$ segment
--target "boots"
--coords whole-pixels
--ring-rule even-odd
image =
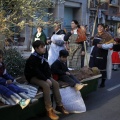
[[[47,111],[48,117],[52,120],[58,120],[59,118],[60,117],[56,115],[52,107],[51,109]]]
[[[107,79],[102,79],[100,86],[100,88],[104,88],[105,86],[105,80]]]
[[[65,114],[69,114],[70,113],[66,110],[65,109],[63,106],[56,106],[56,109],[54,109],[58,112]]]
[[[85,86],[87,86],[87,84],[85,84],[79,83],[81,84],[76,84],[74,87],[76,91],[82,90],[81,89]]]

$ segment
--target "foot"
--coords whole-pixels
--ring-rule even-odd
[[[54,109],[58,112],[65,114],[69,114],[70,113],[66,110],[65,109],[63,106],[56,106],[56,109]]]
[[[81,90],[84,86],[87,86],[87,84],[83,84],[79,83],[81,84],[76,84],[75,87],[76,92],[77,91]]]
[[[28,106],[29,102],[30,104],[30,99],[24,100],[26,99],[22,99],[19,103],[19,104],[21,107],[23,109]]]
[[[111,69],[114,71],[118,71],[118,69]]]
[[[48,117],[52,120],[58,120],[59,118],[60,117],[56,115],[52,107],[51,109],[47,111]]]
[[[103,88],[105,87],[105,84],[99,84],[101,85],[98,87]]]

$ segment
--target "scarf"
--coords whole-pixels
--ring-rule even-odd
[[[40,56],[37,52],[35,52],[31,54],[33,55],[40,59],[41,60],[41,64],[43,64],[44,60],[46,62],[48,62],[46,58],[44,58],[44,55]]]

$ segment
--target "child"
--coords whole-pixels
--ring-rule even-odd
[[[68,51],[64,50],[61,50],[59,53],[59,59],[54,62],[51,66],[51,70],[53,75],[57,75],[59,80],[63,81],[69,84],[70,86],[76,88],[74,89],[78,91],[83,88],[86,84],[79,83],[81,82],[73,76],[69,71],[67,66],[66,63],[68,54],[69,55]]]
[[[38,40],[34,42],[33,43],[32,45],[35,51],[32,55],[31,53],[31,55],[26,62],[24,73],[27,80],[32,84],[38,85],[38,86],[42,88],[44,97],[45,107],[47,111],[48,116],[52,119],[59,119],[59,118],[55,113],[53,107],[52,109],[52,104],[50,94],[50,88],[52,88],[54,97],[55,97],[56,104],[57,106],[56,105],[56,110],[65,114],[69,114],[68,113],[64,108],[61,101],[61,98],[59,90],[59,85],[55,80],[51,78],[51,73],[49,65],[47,61],[44,57],[45,50],[45,46],[44,42]]]
[[[118,66],[120,63],[120,38],[115,38],[115,42],[117,42],[113,45],[113,49],[112,58],[113,70],[116,71],[118,70]]]
[[[22,109],[26,107],[29,103],[30,101],[29,97],[25,94],[26,91],[27,93],[27,91],[19,87],[12,82],[14,82],[14,78],[10,75],[8,74],[5,68],[5,66],[3,62],[3,53],[1,49],[0,51],[0,93],[2,97],[1,101],[5,103],[6,104],[11,104],[13,105],[18,104],[20,105]]]

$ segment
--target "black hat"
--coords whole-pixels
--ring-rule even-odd
[[[60,56],[65,57],[69,56],[69,55],[68,51],[64,50],[61,50],[59,53],[59,57],[62,57]]]

